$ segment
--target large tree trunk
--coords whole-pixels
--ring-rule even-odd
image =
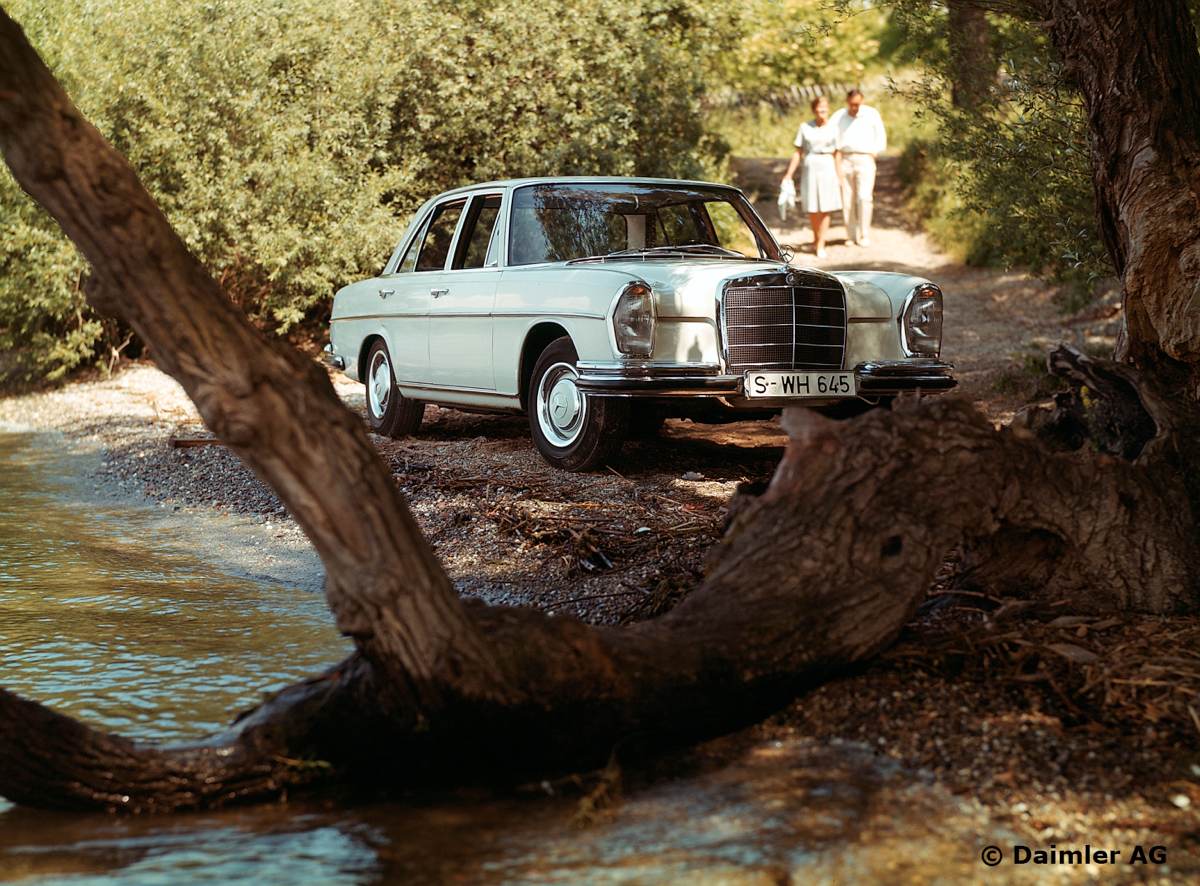
[[[961,401],[905,402],[853,422],[833,422],[801,409],[786,417],[791,443],[768,491],[745,506],[714,553],[708,579],[666,616],[629,628],[596,628],[526,610],[473,606],[467,611],[515,693],[502,702],[444,694],[438,703],[403,713],[379,710],[374,700],[389,680],[358,654],[321,678],[285,690],[225,733],[192,746],[165,749],[138,745],[90,729],[0,690],[0,793],[23,803],[139,811],[206,805],[268,795],[321,778],[411,781],[471,776],[473,767],[505,777],[599,764],[630,735],[652,744],[695,740],[748,722],[849,663],[869,657],[891,642],[919,604],[949,551],[991,539],[1046,538],[1052,551],[1011,544],[1004,550],[1005,580],[1080,599],[1082,609],[1147,608],[1170,611],[1196,605],[1198,556],[1183,494],[1165,490],[1155,471],[1111,457],[1098,462],[1089,452],[1050,454],[1025,430],[996,431],[988,420]]]
[[[1093,160],[1093,176],[1102,236],[1123,281],[1126,330],[1118,356],[1158,374],[1173,374],[1180,383],[1180,395],[1200,399],[1200,56],[1190,11],[1185,0],[1045,0],[1050,36],[1067,70],[1080,87],[1086,105]]]
[[[947,37],[950,64],[952,103],[957,107],[970,110],[977,108],[986,100],[997,76],[997,65],[991,45],[991,29],[985,10],[963,0],[948,0]]]
[[[106,734],[0,690],[0,794],[28,804],[138,811],[198,807],[261,797],[330,777],[401,783],[462,775],[472,765],[506,774],[596,763],[630,735],[655,743],[693,740],[746,722],[844,665],[872,655],[896,638],[950,550],[988,544],[1005,555],[1005,570],[976,570],[983,579],[1073,596],[1082,609],[1136,608],[1167,612],[1196,606],[1199,568],[1192,506],[1177,480],[1180,427],[1172,402],[1134,376],[1064,357],[1070,372],[1119,400],[1116,455],[1096,457],[1075,439],[1097,424],[1094,415],[1031,424],[1065,451],[1051,452],[1026,428],[998,431],[974,409],[957,401],[910,402],[841,424],[796,409],[785,420],[792,441],[767,492],[744,508],[715,552],[707,580],[669,614],[625,630],[591,628],[569,619],[461,603],[418,530],[356,417],[339,403],[324,373],[284,346],[262,341],[181,243],[130,168],[74,108],[10,19],[0,13],[0,148],[21,185],[55,216],[94,266],[98,307],[123,316],[151,346],[160,365],[182,383],[212,429],[282,495],[327,564],[329,603],[358,651],[331,672],[282,691],[219,735],[188,746],[146,746]]]

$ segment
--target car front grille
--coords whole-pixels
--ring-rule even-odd
[[[721,314],[726,361],[730,370],[740,372],[749,369],[782,370],[835,370],[843,367],[846,333],[846,306],[844,289],[835,279],[823,275],[794,272],[787,275],[774,274],[729,281],[724,291]]]

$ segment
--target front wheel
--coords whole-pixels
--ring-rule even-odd
[[[416,433],[421,423],[424,410],[424,403],[404,397],[396,387],[389,351],[383,340],[375,340],[368,354],[366,374],[364,378],[368,419],[372,432],[394,438],[400,438]]]
[[[577,354],[569,338],[561,337],[550,344],[539,357],[533,369],[528,397],[527,409],[533,441],[541,456],[553,466],[570,471],[585,471],[600,465],[620,448],[626,435],[628,422],[628,405],[620,399],[588,396],[578,389]]]

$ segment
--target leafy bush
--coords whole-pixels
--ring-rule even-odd
[[[844,8],[837,11],[828,0],[749,0],[736,7],[741,11],[737,23],[741,37],[731,53],[709,54],[710,79],[715,87],[732,90],[747,98],[760,98],[795,85],[842,83],[857,83],[876,60],[886,16],[875,4],[861,0],[842,0]]]
[[[1081,98],[1065,79],[1042,30],[1037,25],[1002,16],[991,17],[994,59],[979,62],[993,65],[999,79],[989,99],[977,108],[956,108],[949,99],[949,69],[944,11],[914,0],[894,0],[893,26],[911,44],[925,48],[926,77],[907,91],[907,98],[937,121],[937,136],[912,145],[901,171],[913,195],[913,205],[938,243],[973,264],[1024,265],[1056,281],[1068,283],[1069,300],[1075,307],[1096,279],[1112,275],[1112,266],[1097,230],[1086,127]]]
[[[703,53],[725,53],[734,37],[733,21],[711,0],[598,0],[584,5],[570,1],[382,0],[265,0],[252,4],[228,0],[93,0],[85,5],[56,0],[10,0],[8,6],[85,115],[127,156],[182,237],[254,321],[281,333],[326,314],[331,295],[343,282],[378,271],[416,204],[444,188],[486,179],[541,174],[700,175],[720,146],[705,133],[698,113],[704,73],[692,60]],[[54,376],[111,351],[124,333],[90,313],[80,293],[85,266],[51,220],[34,207],[5,172],[0,173],[0,349],[5,355],[0,376]]]

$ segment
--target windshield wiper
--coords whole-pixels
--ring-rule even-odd
[[[748,257],[742,253],[713,244],[693,243],[674,246],[668,245],[619,250],[605,254],[584,257],[568,260],[568,264],[577,262],[600,261],[625,257],[644,256],[651,254],[690,254],[697,250],[702,250],[712,257],[717,258],[729,258],[744,260]]]
[[[688,251],[695,250],[712,251],[716,254],[725,256],[734,257],[741,259],[748,258],[743,253],[714,244],[702,243],[690,243],[673,246],[654,247],[658,249],[680,251]]]

